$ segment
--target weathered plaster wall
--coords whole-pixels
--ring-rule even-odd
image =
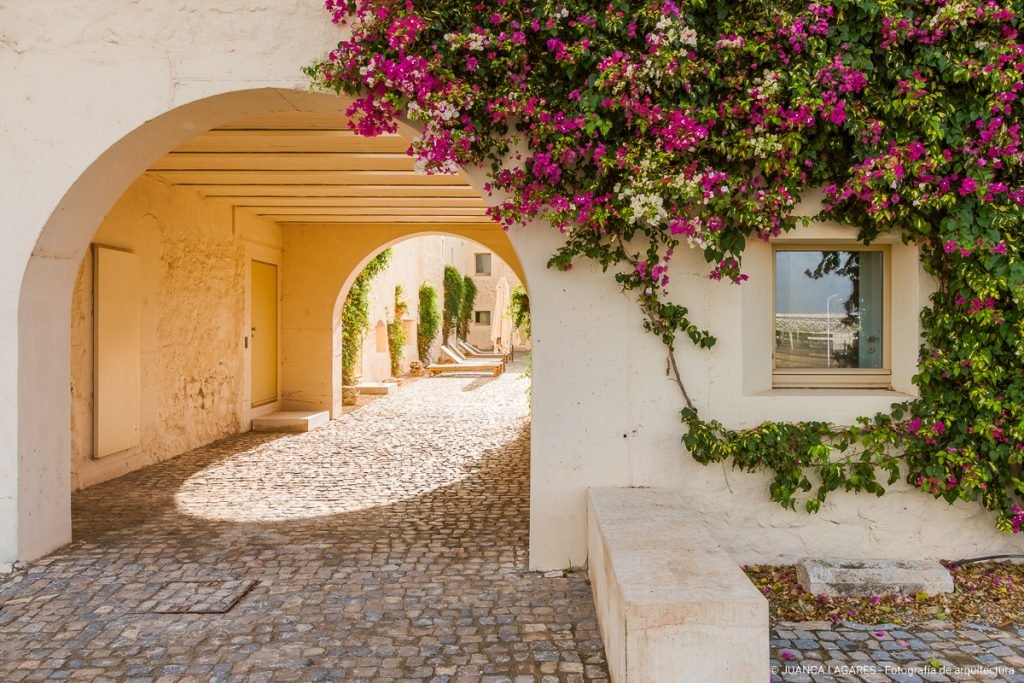
[[[362,361],[362,382],[378,382],[391,376],[390,367],[390,356],[387,349],[378,350],[374,338],[374,328],[377,323],[394,319],[394,293],[396,285],[403,286],[403,298],[409,307],[404,319],[415,322],[419,320],[418,305],[418,291],[422,282],[428,282],[438,290],[440,300],[440,277],[444,267],[444,244],[454,239],[433,235],[413,238],[391,246],[392,257],[388,267],[372,281],[370,293],[370,330],[363,346]],[[416,337],[407,334],[401,365],[403,372],[407,372],[410,361],[417,359]]]
[[[496,290],[500,278],[505,278],[510,292],[513,287],[523,284],[515,271],[496,254],[491,254],[491,275],[476,274],[475,270],[476,266],[475,257],[477,253],[491,253],[480,245],[466,244],[457,258],[455,265],[465,274],[472,276],[479,290],[474,305],[474,311],[490,311],[493,320],[499,313],[495,308]],[[477,324],[471,317],[468,338],[469,342],[482,349],[492,349],[491,324]],[[529,349],[529,340],[515,337],[516,350]]]
[[[127,190],[106,218],[92,242],[128,250],[140,255],[142,274],[142,354],[141,445],[100,459],[93,459],[93,384],[92,289],[93,267],[91,253],[81,263],[73,294],[71,342],[72,372],[72,485],[76,490],[169,458],[242,429],[246,405],[243,345],[246,286],[246,242],[280,248],[280,227],[221,202],[202,199],[196,192],[169,186],[143,176]]]

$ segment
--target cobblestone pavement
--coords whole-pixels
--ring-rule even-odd
[[[772,630],[771,648],[772,681],[797,681],[821,683],[835,681],[912,683],[986,680],[1024,682],[1024,629],[1016,628],[999,629],[973,624],[955,630],[943,622],[931,622],[923,627],[906,629],[892,624],[869,626],[843,622],[835,626],[826,621],[800,623],[782,623]]]
[[[240,435],[74,495],[75,543],[0,582],[0,682],[54,679],[135,681],[280,680],[511,682],[606,681],[607,671],[588,584],[582,572],[551,577],[527,571],[529,425],[524,383],[513,371],[499,378],[443,377],[416,382],[321,429],[303,435]]]

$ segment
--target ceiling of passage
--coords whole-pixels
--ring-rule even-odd
[[[279,223],[438,223],[442,224],[491,223],[485,215],[486,203],[470,185],[464,174],[425,176],[414,172],[414,159],[406,154],[410,141],[398,135],[363,138],[348,129],[346,120],[336,115],[298,112],[287,112],[245,119],[202,133],[163,157],[146,173],[170,184],[193,188],[206,197],[215,197]]]

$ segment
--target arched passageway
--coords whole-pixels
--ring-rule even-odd
[[[333,323],[334,383],[332,389],[332,414],[341,415],[342,389],[341,365],[343,352],[343,307],[356,277],[371,260],[385,250],[397,250],[401,262],[388,267],[382,277],[389,285],[387,291],[378,292],[378,298],[391,299],[396,284],[404,287],[404,298],[409,308],[406,317],[407,322],[414,323],[420,319],[418,291],[420,285],[428,284],[435,289],[439,309],[443,302],[443,268],[452,266],[464,277],[474,279],[477,289],[477,312],[487,315],[486,323],[469,321],[470,342],[489,350],[494,342],[490,334],[491,316],[508,315],[508,310],[494,311],[496,288],[501,279],[507,295],[513,285],[524,285],[522,270],[508,241],[488,229],[464,229],[458,233],[422,227],[394,231],[400,235],[374,247],[361,258],[346,276],[335,300],[332,315]],[[333,244],[338,238],[338,234],[319,226],[306,226],[315,238],[308,243]],[[392,304],[386,300],[383,311],[379,310],[370,322],[371,327],[382,327]],[[440,350],[440,336],[431,347],[430,360],[449,361]],[[408,327],[409,354],[415,355],[415,324]],[[366,345],[380,346],[380,341],[372,328]],[[372,287],[376,290],[385,285],[374,280]],[[480,270],[482,259],[486,260],[486,273]],[[350,254],[357,257],[360,252],[353,249]],[[469,236],[481,238],[482,242],[473,239]],[[381,376],[370,379],[379,382]],[[529,346],[528,338],[522,346]]]
[[[41,620],[61,629],[82,621],[90,624],[72,656],[112,679],[192,673],[220,678],[290,676],[305,679],[444,677],[461,672],[535,676],[557,671],[607,673],[585,575],[547,577],[528,570],[530,467],[529,404],[519,364],[500,376],[455,376],[417,380],[392,395],[307,434],[280,436],[241,432],[259,411],[281,407],[336,411],[337,316],[352,278],[374,253],[420,234],[474,242],[467,254],[493,253],[524,279],[513,247],[499,229],[482,221],[482,201],[463,202],[467,183],[449,191],[391,170],[306,170],[298,164],[398,164],[399,152],[281,150],[289,145],[364,143],[326,125],[315,110],[253,115],[252,111],[175,146],[130,178],[107,207],[66,200],[65,211],[82,226],[74,228],[62,214],[51,227],[78,245],[50,265],[39,251],[26,277],[22,319],[25,339],[52,342],[26,352],[22,371],[39,382],[23,408],[22,420],[67,409],[73,420],[43,430],[26,423],[23,436],[41,456],[22,465],[40,487],[22,502],[32,511],[26,531],[37,535],[24,552],[36,555],[68,540],[73,518],[75,542],[53,554],[23,582],[0,586],[5,608],[1,628],[12,653],[29,651]],[[96,453],[104,417],[98,410],[110,375],[123,381],[125,357],[137,358],[137,442],[108,454]],[[260,290],[272,301],[274,387],[269,402],[257,396],[257,345],[267,333],[256,312]],[[104,316],[136,307],[136,346],[116,345],[115,363],[106,366],[102,346],[123,339]],[[0,676],[24,664],[14,655],[0,658]],[[36,317],[36,303],[66,312],[51,319]],[[19,599],[54,590],[62,597],[54,602]],[[80,182],[104,186],[100,164]],[[113,657],[100,654],[113,638],[125,638]],[[186,630],[179,629],[180,614],[203,614]],[[338,173],[336,183],[314,183],[325,174]],[[75,665],[50,659],[53,672]],[[429,201],[401,203],[404,193]],[[71,515],[71,471],[77,488]]]
[[[359,264],[373,251],[410,235],[434,231],[463,236],[485,245],[522,272],[508,238],[484,217],[484,203],[465,177],[425,177],[414,174],[402,135],[366,140],[347,132],[337,97],[271,89],[227,93],[175,109],[143,125],[109,149],[75,183],[45,226],[23,282],[19,319],[21,337],[18,488],[17,556],[28,560],[71,540],[70,489],[104,480],[246,428],[254,415],[275,408],[337,411],[340,395],[335,369],[334,324],[339,295]],[[100,395],[107,377],[125,379],[121,361],[102,366],[102,344],[140,358],[131,363],[139,415],[116,428],[128,435],[100,453],[100,436],[117,430],[103,422]],[[257,401],[254,368],[259,344],[267,335],[255,331],[258,263],[270,274],[269,297],[274,300],[273,393]],[[123,348],[105,340],[102,312],[122,305],[137,309],[138,329],[133,346]],[[98,252],[131,255],[135,275],[118,281],[118,268],[101,261]],[[134,301],[100,300],[108,290],[135,291]],[[59,417],[73,414],[73,428]]]
[[[425,232],[395,240],[370,254],[351,273],[337,299],[334,314],[334,336],[335,374],[341,369],[342,383],[356,385],[349,399],[379,395],[389,388],[379,384],[412,371],[412,361],[420,361],[417,374],[436,362],[454,364],[450,354],[477,356],[477,360],[496,360],[467,349],[466,343],[488,354],[497,346],[514,358],[530,349],[528,320],[516,329],[512,301],[518,289],[525,296],[528,308],[528,295],[518,272],[490,248],[467,238],[443,232]],[[443,320],[446,272],[456,274],[462,284],[460,322],[445,340]],[[335,383],[333,401],[336,410],[339,399]],[[393,337],[396,330],[402,335],[401,346]],[[401,301],[402,313],[395,311]]]

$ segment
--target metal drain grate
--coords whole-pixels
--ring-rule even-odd
[[[229,612],[257,583],[252,580],[211,580],[207,581],[174,581],[165,584],[134,611],[138,613],[173,614],[223,614]]]

